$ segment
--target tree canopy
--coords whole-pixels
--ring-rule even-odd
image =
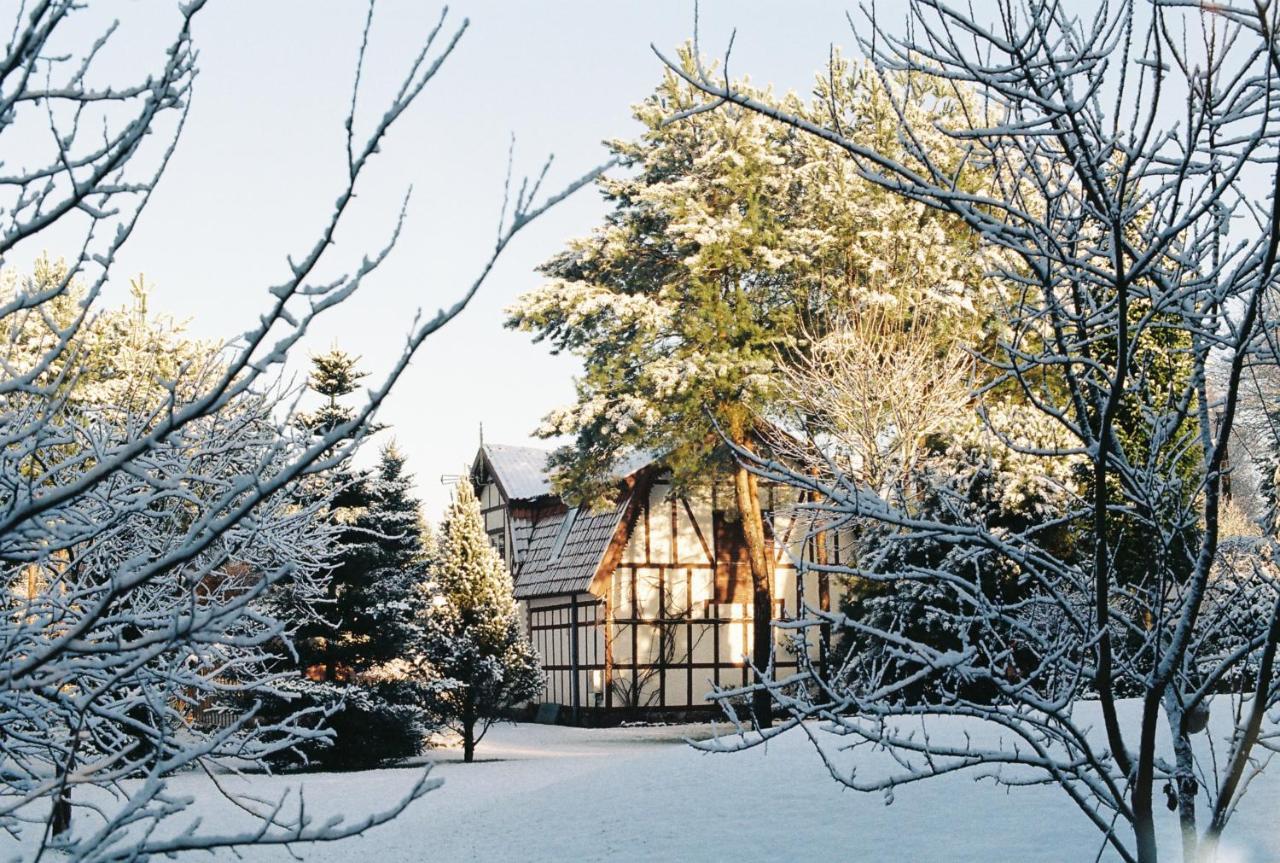
[[[602,493],[619,457],[634,449],[664,452],[678,482],[700,476],[716,451],[716,427],[740,444],[779,398],[779,368],[802,355],[842,317],[872,309],[889,312],[896,321],[928,320],[939,329],[954,328],[959,318],[973,319],[991,298],[984,279],[987,253],[958,221],[865,182],[850,161],[832,147],[754,112],[728,106],[701,112],[702,94],[669,71],[653,94],[632,109],[643,130],[639,138],[608,143],[630,174],[598,181],[603,195],[614,205],[603,224],[543,265],[548,281],[509,308],[508,323],[584,360],[575,403],[548,414],[540,432],[575,438],[553,456],[558,489],[578,497]],[[841,65],[847,74],[819,83],[812,105],[791,94],[778,98],[743,81],[737,85],[761,99],[804,114],[836,99],[858,118],[853,133],[878,142],[894,142],[899,120],[880,82],[870,71]],[[962,106],[939,88],[922,90],[909,106],[938,123],[958,122]],[[694,56],[686,49],[681,61],[692,69]]]

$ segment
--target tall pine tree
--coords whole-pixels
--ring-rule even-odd
[[[609,142],[631,174],[600,179],[599,186],[613,209],[590,235],[574,240],[541,269],[550,281],[516,301],[507,323],[583,360],[575,403],[549,414],[539,434],[575,438],[552,455],[556,490],[574,503],[607,495],[615,488],[614,466],[633,451],[662,451],[676,486],[698,486],[714,472],[730,471],[752,579],[752,662],[761,671],[772,665],[773,567],[757,476],[726,456],[722,435],[741,451],[758,450],[760,421],[778,408],[781,368],[797,361],[840,317],[878,308],[909,320],[917,308],[932,312],[973,309],[973,285],[984,280],[985,263],[968,228],[862,181],[852,160],[825,144],[732,104],[703,112],[704,95],[669,71],[657,91],[633,109],[644,130],[638,140]],[[900,119],[877,76],[842,67],[838,92],[819,92],[811,107],[793,95],[779,99],[742,81],[734,89],[794,112],[825,116],[829,104],[850,105],[860,112],[850,134],[896,141]],[[964,113],[945,87],[913,97],[905,109],[926,128],[962,121]],[[762,725],[770,724],[771,700],[762,687],[753,696],[754,718]],[[690,48],[681,57],[690,76],[699,70]],[[954,146],[946,158],[963,158]]]
[[[542,683],[542,674],[532,648],[521,632],[511,579],[499,554],[489,545],[478,502],[469,484],[461,483],[439,529],[437,555],[430,571],[434,594],[424,617],[424,659],[443,683],[435,692],[435,703],[463,738],[464,761],[472,762],[476,746],[492,723],[512,707],[535,696]]]

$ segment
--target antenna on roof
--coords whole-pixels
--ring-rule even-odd
[[[479,424],[479,443],[481,447],[484,447],[484,442],[483,423],[482,420]]]

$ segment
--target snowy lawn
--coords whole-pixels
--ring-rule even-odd
[[[685,735],[707,736],[708,725],[586,729],[519,724],[494,727],[478,749],[479,762],[466,766],[456,751],[438,751],[433,775],[445,781],[392,823],[338,844],[295,848],[306,861],[375,861],[389,863],[429,861],[762,861],[786,859],[972,863],[1008,860],[1051,863],[1094,860],[1100,844],[1098,833],[1055,787],[1031,787],[1011,791],[958,775],[898,789],[891,807],[880,796],[848,792],[830,778],[806,737],[796,731],[765,747],[738,754],[704,754],[683,744]],[[421,776],[420,770],[405,768],[358,773],[246,778],[255,793],[265,797],[303,781],[308,809],[316,814],[344,813],[354,817],[393,802]],[[1255,782],[1230,828],[1223,863],[1280,861],[1280,768]],[[215,797],[206,778],[188,775],[174,779],[173,790],[198,796],[206,828],[244,823],[237,811]],[[1181,859],[1172,818],[1162,818],[1161,859]],[[261,849],[244,853],[248,860],[291,860],[285,849]],[[870,771],[876,767],[860,754],[858,763]]]

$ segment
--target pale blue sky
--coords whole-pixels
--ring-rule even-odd
[[[454,3],[450,18],[473,22],[457,52],[395,131],[360,191],[360,204],[334,250],[348,268],[381,243],[409,183],[415,193],[401,245],[375,279],[313,334],[307,349],[320,351],[336,340],[375,375],[389,367],[416,308],[434,309],[451,301],[473,276],[492,242],[510,133],[518,137],[518,167],[534,171],[547,152],[557,155],[550,181],[564,182],[605,159],[602,139],[636,133],[627,107],[650,91],[661,74],[649,42],[670,50],[692,34],[692,0],[513,2],[481,1]],[[338,191],[344,165],[342,128],[365,6],[356,0],[212,0],[195,23],[201,70],[187,130],[167,176],[114,272],[111,300],[119,300],[129,277],[142,271],[154,286],[154,306],[190,320],[195,335],[217,337],[243,331],[266,302],[265,286],[282,279],[285,255],[307,246]],[[570,237],[587,232],[604,212],[598,193],[588,188],[521,235],[466,313],[426,344],[380,415],[408,456],[430,516],[438,514],[448,494],[438,478],[461,471],[474,454],[481,421],[488,441],[524,444],[546,411],[571,398],[575,363],[502,328],[502,309],[540,281],[534,270]],[[732,26],[739,28],[734,67],[783,88],[806,89],[832,43],[852,45],[842,3],[704,1],[701,6],[703,43],[721,49]],[[372,39],[365,103],[371,109],[388,92],[440,10],[434,3],[381,0]],[[137,0],[114,7],[124,20],[119,51],[141,55],[160,44],[173,3]]]

